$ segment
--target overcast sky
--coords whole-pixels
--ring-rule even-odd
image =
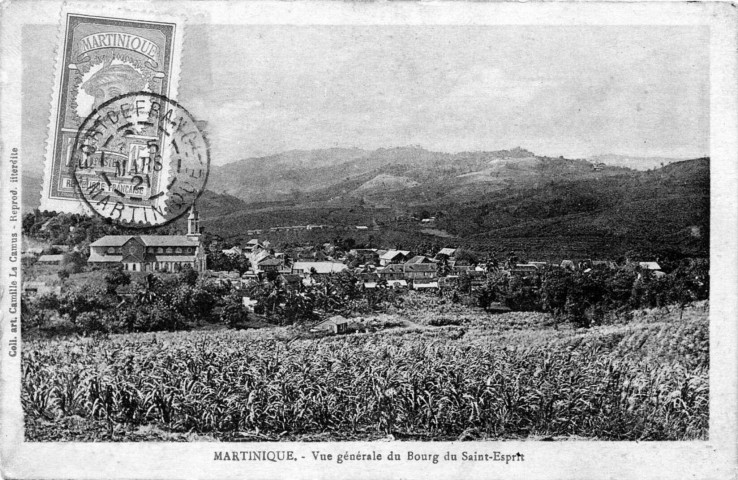
[[[702,27],[681,27],[415,26],[213,26],[191,28],[185,45],[178,99],[198,118],[209,122],[213,163],[218,164],[294,149],[312,149],[338,146],[368,148],[418,145],[433,150],[451,152],[524,147],[538,154],[574,157],[608,153],[647,156],[692,157],[708,155],[709,125],[708,29]],[[35,40],[24,45],[24,51],[36,47],[39,62],[45,57],[44,48],[53,48],[54,28],[44,28],[45,36],[39,41],[38,30],[24,36]],[[48,86],[33,82],[24,101],[24,121],[33,130],[36,113],[28,109]],[[48,67],[32,69],[34,78],[46,78]],[[35,150],[38,137],[32,131],[23,137],[35,145],[25,145]]]

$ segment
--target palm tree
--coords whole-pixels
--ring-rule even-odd
[[[158,285],[158,281],[157,277],[150,273],[145,278],[143,283],[139,284],[139,288],[136,294],[136,302],[140,305],[150,305],[154,303],[158,296],[156,289]]]
[[[446,259],[447,258],[443,258],[437,263],[436,273],[438,277],[444,277],[448,276],[451,272],[451,268],[450,268]]]

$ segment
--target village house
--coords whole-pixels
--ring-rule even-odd
[[[152,272],[177,272],[187,264],[199,272],[206,270],[206,255],[199,228],[199,217],[197,211],[193,205],[188,218],[188,233],[184,235],[108,235],[90,244],[90,255],[88,259],[89,264],[103,266],[111,266],[122,265],[124,270],[129,271]]]
[[[52,255],[42,255],[38,258],[37,262],[38,264],[55,265],[60,265],[62,261],[64,256],[61,254],[56,254]]]
[[[304,261],[296,261],[292,266],[292,273],[299,275],[304,279],[313,276],[319,277],[339,273],[348,269],[347,265],[339,262],[321,261],[316,262]]]
[[[231,255],[240,256],[243,254],[243,250],[240,247],[236,246],[230,247],[232,248],[222,250],[222,253],[226,255]]]
[[[386,283],[388,288],[399,289],[408,288],[408,283],[407,281],[403,279],[398,279],[400,280],[390,280]]]
[[[456,249],[452,248],[442,248],[436,255],[435,259],[438,260],[450,259],[450,258],[454,257],[455,253],[456,253]]]
[[[254,313],[254,310],[259,301],[255,300],[254,300],[247,296],[243,296],[245,297],[242,297],[242,303],[243,305],[249,313]]]
[[[408,280],[429,280],[435,278],[437,275],[437,268],[435,263],[406,263],[404,266],[404,277]]]
[[[29,281],[22,284],[22,293],[23,293],[30,297],[40,295],[50,294],[54,294],[59,295],[61,292],[61,286],[48,286],[45,282],[39,281]]]
[[[279,279],[282,284],[287,288],[295,290],[299,290],[302,286],[302,279],[299,275],[295,274],[288,274],[280,274]]]
[[[423,280],[414,280],[411,287],[415,290],[433,290],[439,288],[439,282],[436,280],[431,281]]]
[[[596,260],[592,262],[593,267],[599,266],[608,268],[613,269],[617,268],[617,266],[614,262],[610,261]]]
[[[21,253],[25,253],[31,255],[37,256],[42,254],[44,249],[41,247],[31,247],[27,248],[23,248]]]
[[[347,333],[351,322],[350,320],[342,316],[338,315],[325,320],[313,326],[310,331],[313,332],[330,332],[334,334],[338,334]]]
[[[571,260],[563,260],[560,265],[561,268],[563,268],[571,270],[575,270],[576,268],[575,263]]]
[[[277,272],[282,265],[282,261],[276,258],[271,257],[265,258],[260,261],[254,266],[254,270],[258,273]]]
[[[648,261],[650,262],[638,262],[639,267],[644,270],[650,270],[654,271],[661,270],[660,266],[657,262],[653,261]]]
[[[406,265],[411,264],[423,264],[434,263],[427,256],[419,255],[413,257],[405,262]]]
[[[525,264],[517,264],[511,269],[511,273],[525,276],[534,275],[538,272],[538,267],[533,264],[527,263]]]
[[[377,269],[376,273],[378,274],[380,278],[387,281],[394,280],[400,280],[405,278],[404,268],[404,264],[390,264],[382,268]]]
[[[204,273],[206,278],[213,280],[216,283],[220,285],[241,285],[241,277],[237,271],[230,272],[222,271],[213,272],[215,271],[208,271]]]
[[[373,263],[378,262],[379,256],[376,249],[352,249],[347,253],[351,256],[361,259],[365,262]]]
[[[260,242],[258,239],[252,239],[247,242],[243,248],[243,251],[249,253],[254,253],[260,250],[264,250],[264,247]]]
[[[314,251],[306,250],[307,251],[302,251],[297,254],[298,259],[302,260],[315,261],[324,261],[328,260],[328,255],[323,252],[324,251],[318,250]]]
[[[452,272],[457,275],[463,272],[467,272],[474,271],[474,267],[470,265],[466,264],[463,264],[455,263],[450,267],[452,268]]]
[[[379,257],[380,265],[385,266],[391,264],[396,264],[405,262],[410,254],[410,251],[394,250],[390,250],[385,253]]]
[[[253,269],[259,262],[271,257],[270,253],[266,250],[257,250],[251,253],[247,256]]]

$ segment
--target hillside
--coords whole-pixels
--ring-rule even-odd
[[[489,152],[465,152],[454,154],[430,151],[417,147],[401,147],[369,151],[354,149],[336,149],[289,152],[274,156],[248,159],[218,167],[212,167],[208,188],[213,191],[232,195],[248,202],[297,200],[304,201],[328,201],[342,195],[363,197],[366,202],[381,205],[388,200],[384,194],[387,190],[399,190],[398,186],[408,193],[403,202],[421,203],[440,194],[454,196],[478,195],[510,186],[533,184],[553,178],[584,178],[605,176],[620,173],[623,169],[611,166],[597,171],[589,161],[537,156],[522,148]]]
[[[541,258],[582,257],[606,258],[635,252],[643,256],[668,255],[706,256],[709,248],[709,159],[675,162],[653,171],[614,169],[603,173],[586,169],[585,160],[544,159],[529,155],[516,158],[476,159],[445,167],[455,171],[476,168],[483,162],[486,168],[454,175],[455,181],[442,168],[433,179],[431,173],[439,171],[419,168],[411,163],[387,165],[382,175],[367,174],[343,181],[332,187],[305,193],[299,202],[287,200],[268,203],[250,204],[229,214],[205,220],[206,228],[237,241],[245,229],[259,229],[284,225],[324,224],[348,227],[348,231],[279,235],[279,241],[307,241],[330,240],[338,236],[351,237],[358,242],[381,246],[450,243],[496,254],[507,254],[511,249]],[[408,218],[411,213],[421,217],[432,213],[438,217],[432,229]],[[356,225],[376,224],[380,227],[377,231],[359,232],[350,229]]]
[[[617,167],[596,167],[586,160],[540,157],[521,148],[494,152],[437,153],[413,147],[367,151],[356,149],[335,149],[307,152],[296,151],[214,167],[208,189],[198,203],[206,230],[234,242],[248,240],[248,230],[314,224],[340,227],[323,231],[262,234],[282,243],[325,242],[342,237],[376,247],[433,245],[448,243],[504,256],[512,250],[537,258],[586,257],[606,258],[635,252],[643,256],[670,255],[707,256],[709,249],[709,159],[678,161],[646,172]],[[24,210],[38,201],[39,180],[24,175]],[[432,215],[438,217],[433,225],[422,224],[416,219]],[[368,225],[375,227],[360,233],[355,226]],[[185,229],[182,219],[174,227]]]
[[[632,173],[597,179],[581,179],[568,182],[551,182],[539,187],[501,192],[484,199],[452,207],[438,223],[440,228],[467,239],[496,244],[533,244],[543,242],[547,248],[576,254],[578,249],[585,255],[599,252],[622,252],[630,250],[673,250],[692,255],[706,255],[709,245],[709,162],[706,158],[673,163],[655,171]]]

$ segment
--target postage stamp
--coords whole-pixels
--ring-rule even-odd
[[[176,23],[138,20],[66,13],[63,23],[63,36],[59,46],[55,90],[53,98],[41,203],[41,210],[79,213],[90,208],[102,214],[104,207],[96,209],[83,200],[83,189],[96,188],[88,169],[81,170],[75,143],[81,130],[91,120],[100,120],[99,109],[117,98],[133,92],[148,92],[161,98],[172,98],[176,96],[179,55],[177,37],[182,30]],[[160,214],[151,213],[150,217],[163,221],[172,215],[164,215],[166,196],[162,186],[167,183],[168,169],[148,167],[144,177],[136,172],[135,166],[144,162],[143,158],[164,135],[152,137],[125,127],[117,142],[109,135],[94,155],[88,155],[91,147],[85,146],[85,162],[95,157],[105,165],[104,153],[107,148],[108,164],[126,166],[115,171],[116,186],[106,180],[102,185],[113,193],[127,191],[130,195],[118,195],[109,213],[110,217],[118,221],[136,224],[135,216],[138,208],[156,209]]]

